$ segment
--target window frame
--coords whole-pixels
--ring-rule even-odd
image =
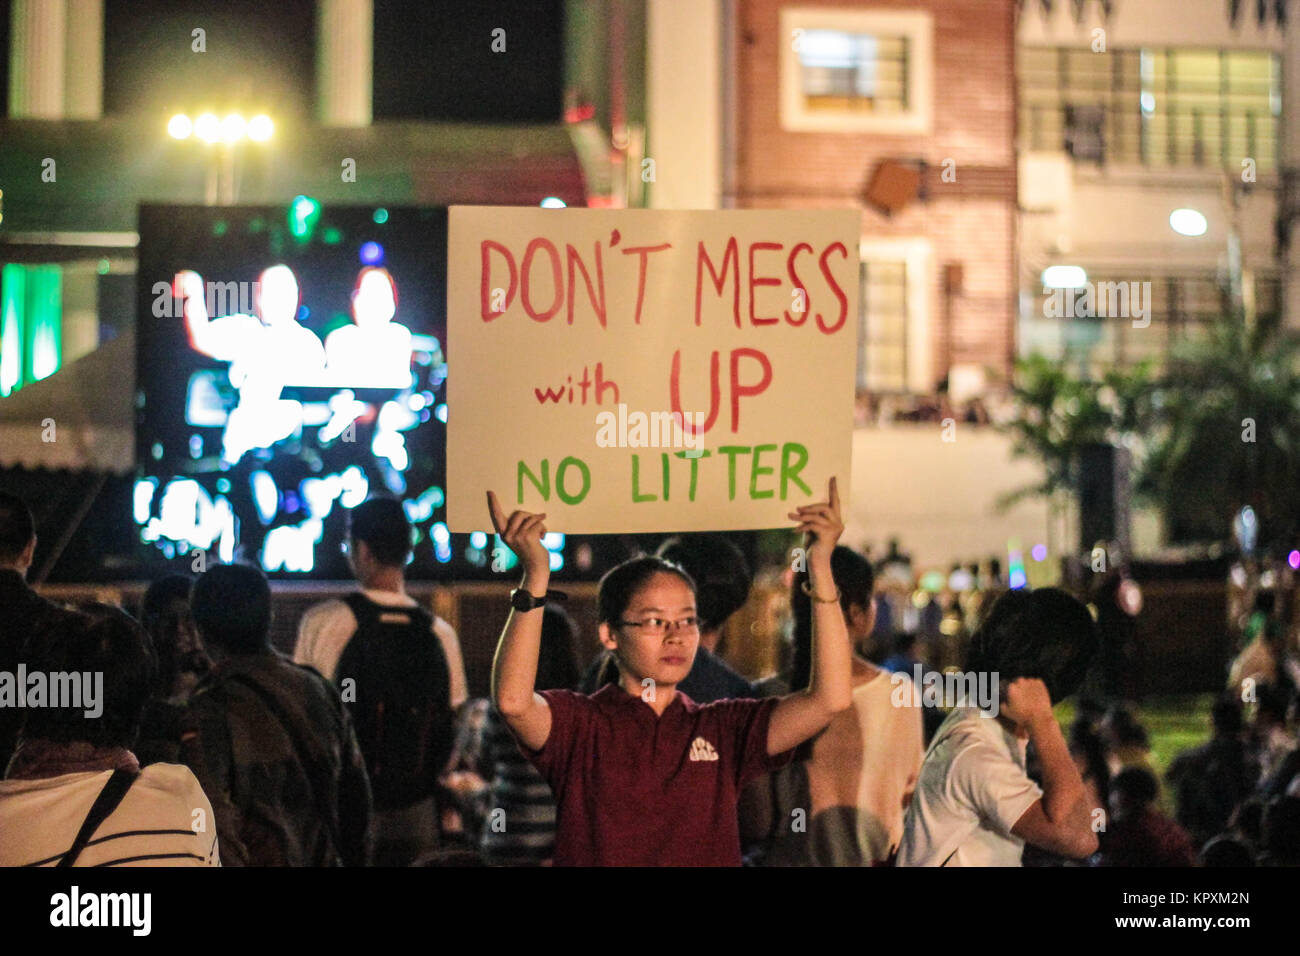
[[[930,392],[932,342],[930,321],[933,268],[933,244],[929,239],[918,237],[885,239],[862,237],[859,243],[859,277],[863,264],[872,262],[903,263],[905,272],[906,318],[904,326],[904,392],[910,394]],[[858,353],[855,363],[855,381],[869,341],[860,336],[857,345]],[[867,390],[881,394],[897,394],[892,390],[879,390],[868,380],[865,386]],[[858,328],[862,332],[864,302],[859,301]]]
[[[783,130],[795,132],[873,132],[885,134],[931,134],[933,127],[934,73],[934,18],[930,12],[880,9],[860,10],[838,8],[787,6],[780,9],[779,100],[780,124]],[[905,38],[908,44],[907,97],[910,107],[902,114],[880,115],[808,111],[802,103],[800,65],[795,47],[795,30],[830,30],[848,33],[883,34]]]

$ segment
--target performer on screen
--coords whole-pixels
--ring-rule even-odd
[[[380,267],[367,266],[360,271],[352,296],[352,311],[355,324],[341,327],[330,333],[325,340],[327,375],[331,384],[353,388],[407,388],[411,383],[412,335],[406,326],[393,321],[398,301],[396,285],[388,270]]]
[[[223,436],[223,460],[234,465],[252,448],[268,448],[301,428],[303,418],[301,402],[280,398],[285,385],[322,385],[326,353],[318,337],[297,321],[300,292],[295,276],[289,266],[275,265],[262,272],[255,287],[256,317],[241,313],[209,318],[202,277],[190,270],[179,273],[174,280],[174,294],[183,299],[186,328],[193,349],[229,364],[229,381],[239,392],[239,402],[229,415]]]
[[[812,614],[813,669],[809,688],[780,698],[722,700],[699,707],[676,687],[691,669],[699,641],[695,583],[681,567],[656,556],[635,558],[612,569],[601,581],[598,596],[599,638],[617,660],[621,679],[590,696],[563,690],[535,691],[542,618],[549,580],[549,555],[541,540],[546,515],[517,511],[507,516],[492,492],[487,493],[494,530],[524,565],[523,585],[510,596],[513,609],[501,636],[493,666],[492,699],[529,758],[550,784],[557,802],[555,865],[740,865],[741,859],[737,813],[738,794],[746,782],[788,762],[793,748],[822,731],[836,713],[851,707],[850,648],[846,625],[831,570],[831,555],[843,528],[835,480],[831,478],[828,501],[801,507],[789,515],[805,535]]]

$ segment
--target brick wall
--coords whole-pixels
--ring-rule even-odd
[[[736,116],[732,199],[739,208],[860,206],[863,238],[919,237],[931,240],[934,275],[928,276],[931,386],[945,374],[947,363],[975,363],[1007,372],[1014,353],[1014,320],[1016,300],[1015,0],[886,0],[832,5],[847,10],[928,10],[933,14],[934,89],[932,134],[923,136],[785,131],[781,128],[779,112],[779,47],[791,41],[780,33],[780,9],[803,6],[781,0],[744,0],[736,5]],[[925,160],[931,167],[924,184],[927,197],[890,218],[866,204],[862,196],[877,163],[884,159]],[[950,262],[963,266],[963,287],[945,308],[942,269]],[[943,182],[940,173],[945,160],[953,159],[956,182]],[[951,335],[944,334],[945,313],[951,313]]]

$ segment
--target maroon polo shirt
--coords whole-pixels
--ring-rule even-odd
[[[660,717],[649,704],[614,684],[590,696],[562,690],[541,691],[551,708],[552,724],[549,736],[541,751],[522,750],[549,782],[557,802],[555,866],[665,865],[678,866],[727,866],[741,863],[737,808],[740,789],[747,781],[788,763],[793,751],[769,757],[766,752],[769,720],[778,699],[731,699],[699,706],[679,691]]]

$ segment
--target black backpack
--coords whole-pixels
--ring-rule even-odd
[[[335,683],[344,695],[367,766],[376,810],[402,808],[418,802],[436,792],[438,778],[450,756],[454,735],[454,717],[450,703],[450,677],[448,664],[430,614],[418,607],[395,607],[376,603],[357,592],[344,598],[357,620],[358,628],[342,653],[335,674]]]

